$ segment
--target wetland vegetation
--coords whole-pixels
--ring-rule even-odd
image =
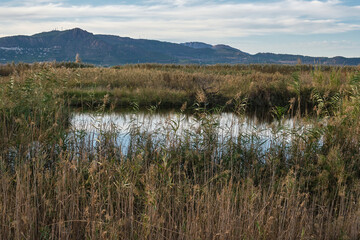
[[[104,68],[72,63],[48,63],[44,64],[11,64],[0,66],[0,239],[360,239],[360,69],[356,67],[253,65],[216,65],[212,66],[143,64]],[[171,110],[171,117],[142,129],[143,122],[130,118],[130,124],[120,124],[126,131],[121,133],[117,126],[104,127],[101,121],[114,112],[126,110],[139,117],[144,111],[154,115]],[[247,131],[239,126],[247,116],[253,116],[267,122],[273,137],[264,138],[259,127]],[[79,128],[76,117],[92,114],[90,126],[95,131],[89,135],[89,127]],[[225,129],[220,116],[231,115],[234,120]],[[189,115],[192,120],[187,122],[190,127],[185,129],[181,126]],[[118,141],[121,134],[126,137],[126,144]]]

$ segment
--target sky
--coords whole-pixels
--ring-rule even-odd
[[[234,0],[212,0],[208,1],[200,0],[124,0],[120,1],[108,0],[0,0],[0,37],[16,35],[31,35],[41,32],[55,30],[64,30],[78,27],[95,34],[110,34],[125,37],[151,39],[178,43],[196,41],[212,44],[226,44],[252,54],[260,52],[269,52],[331,57],[335,56],[360,57],[360,0],[271,0],[267,1],[259,0],[248,1]]]

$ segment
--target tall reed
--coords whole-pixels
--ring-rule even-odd
[[[209,102],[213,100],[210,93],[225,87],[220,80],[239,82],[248,78],[239,78],[199,75],[204,82],[197,82],[194,94],[196,126],[192,131],[179,134],[176,122],[169,122],[167,126],[159,126],[158,133],[164,136],[163,141],[158,140],[152,131],[141,131],[135,123],[129,130],[130,144],[125,152],[119,144],[115,129],[108,131],[98,129],[100,134],[87,138],[86,132],[69,129],[71,93],[73,86],[99,85],[104,75],[114,74],[113,79],[107,78],[104,83],[126,84],[115,79],[123,73],[128,79],[133,71],[129,65],[125,72],[119,73],[117,69],[63,69],[31,70],[23,75],[13,75],[1,89],[0,126],[2,135],[0,149],[0,239],[360,239],[360,211],[359,120],[360,112],[359,73],[345,73],[340,79],[344,82],[342,88],[335,87],[341,99],[335,103],[327,98],[325,84],[307,82],[310,78],[315,81],[315,75],[307,74],[299,76],[302,83],[299,93],[303,99],[304,86],[311,86],[312,102],[319,111],[318,117],[310,121],[312,127],[302,132],[283,128],[281,113],[272,131],[280,133],[276,139],[269,140],[269,147],[264,149],[262,140],[257,132],[219,135],[217,118]],[[270,77],[276,82],[268,83],[264,80],[250,82],[249,89],[257,92],[290,90],[280,84],[286,77],[276,74]],[[251,100],[239,94],[230,98],[237,113],[241,114]],[[98,112],[103,112],[113,99],[111,85],[99,102]],[[152,73],[145,82],[151,86],[157,86],[156,76],[162,76],[162,72],[151,68]],[[192,76],[184,74],[179,82],[185,89]],[[135,66],[133,81],[136,86],[136,76],[147,77]],[[322,81],[328,81],[330,76],[324,70]],[[167,86],[178,86],[171,77]],[[229,67],[209,67],[222,70]],[[98,80],[92,79],[88,76],[97,76]],[[256,73],[247,76],[256,78]],[[305,121],[304,117],[296,121]]]

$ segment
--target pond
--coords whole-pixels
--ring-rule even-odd
[[[160,113],[148,113],[144,112],[128,113],[104,113],[74,112],[72,115],[70,141],[71,139],[77,144],[82,144],[86,143],[88,147],[87,151],[94,151],[106,142],[106,145],[110,143],[120,148],[125,155],[130,147],[136,143],[147,141],[159,147],[168,147],[172,144],[188,141],[198,144],[215,144],[220,145],[231,141],[236,143],[241,140],[245,143],[258,146],[264,152],[274,144],[281,144],[288,145],[294,137],[301,135],[307,132],[311,131],[312,125],[301,120],[293,119],[282,119],[281,121],[275,120],[271,122],[261,121],[255,117],[241,116],[231,113],[209,114],[205,114],[197,116],[174,112]]]

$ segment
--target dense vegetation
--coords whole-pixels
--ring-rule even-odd
[[[360,239],[360,69],[353,67],[286,66],[260,65],[218,66],[136,65],[111,68],[98,68],[73,64],[20,64],[0,67],[0,215],[0,239],[7,239]],[[116,144],[115,132],[102,132],[95,143],[83,141],[82,133],[68,127],[72,108],[86,109],[91,108],[100,113],[129,106],[144,107],[153,110],[173,107],[194,113],[200,123],[198,131],[178,136],[175,122],[164,132],[167,142],[155,142],[149,133],[130,129],[131,144],[125,154]],[[285,115],[290,115],[300,121],[306,121],[312,124],[311,130],[300,133],[287,129],[282,137],[270,141],[270,147],[264,151],[256,135],[244,133],[235,138],[227,137],[225,141],[218,141],[217,123],[210,112],[228,110],[241,114],[259,110],[270,113],[278,120],[278,129]]]

